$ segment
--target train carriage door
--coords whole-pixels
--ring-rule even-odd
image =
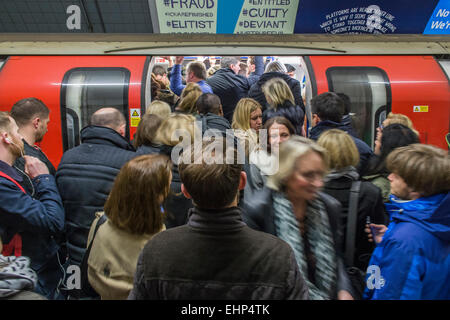
[[[349,98],[351,103],[350,113],[352,117],[352,124],[359,138],[366,142],[369,146],[374,147],[374,140],[376,136],[376,129],[382,122],[391,109],[391,92],[389,80],[386,73],[382,69],[374,67],[332,67],[327,69],[326,73],[329,90],[333,92],[346,94]]]
[[[300,58],[300,62],[298,71],[297,76],[298,76],[297,80],[299,80],[301,84],[302,96],[305,107],[306,113],[306,132],[308,133],[312,122],[311,105],[310,101],[317,94],[317,90],[315,77],[313,69],[309,57],[305,56]]]
[[[76,68],[68,71],[65,75],[62,83],[61,96],[61,110],[63,141],[63,150],[65,151],[80,144],[80,130],[89,124],[89,119],[94,112],[103,107],[114,107],[123,113],[127,122],[127,127],[126,136],[129,140],[130,134],[129,130],[128,99],[128,90],[130,78],[130,71],[124,68]]]

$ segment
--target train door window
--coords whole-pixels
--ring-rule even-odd
[[[329,88],[329,90],[333,92],[346,94],[350,99],[351,105],[350,112],[352,116],[352,124],[359,138],[366,142],[369,146],[373,147],[376,134],[376,130],[385,118],[387,113],[391,111],[391,90],[387,74],[381,69],[374,67],[332,67],[326,71]]]
[[[130,76],[130,72],[126,69],[122,68],[75,68],[66,73],[63,80],[61,94],[61,108],[64,151],[80,144],[80,130],[89,124],[89,119],[94,112],[103,107],[114,107],[123,113],[127,122],[127,138],[129,138],[128,95],[128,89]]]

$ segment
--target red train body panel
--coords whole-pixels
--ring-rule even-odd
[[[388,111],[405,114],[410,118],[421,135],[422,142],[435,145],[447,149],[444,137],[449,130],[450,108],[450,92],[448,79],[433,56],[312,56],[306,58],[309,62],[309,80],[313,88],[313,95],[321,93],[339,87],[352,92],[352,74],[356,70],[369,70],[364,77],[372,81],[371,87],[359,88],[374,98],[379,92],[383,97],[376,101],[380,105],[385,98]],[[64,137],[69,129],[65,122],[67,114],[61,113],[68,95],[64,90],[77,87],[77,82],[93,76],[88,71],[84,74],[75,72],[71,78],[67,76],[71,70],[88,70],[92,68],[122,70],[127,82],[124,97],[130,123],[129,134],[133,135],[136,129],[131,120],[132,109],[144,109],[145,96],[149,86],[145,84],[150,57],[144,56],[10,56],[0,70],[0,110],[9,111],[15,102],[25,97],[35,97],[42,100],[51,110],[48,132],[40,146],[57,167],[64,150],[68,145]],[[84,117],[81,110],[73,112],[75,117]],[[421,112],[415,112],[414,106],[422,106]],[[346,75],[349,81],[346,85],[338,79],[345,79]],[[336,82],[330,81],[330,76],[335,78]],[[366,140],[374,138],[369,134]],[[98,95],[99,90],[90,95]],[[377,112],[369,108],[367,112]],[[377,124],[372,124],[371,132]],[[353,95],[358,99],[356,90]],[[80,94],[80,98],[85,98],[84,94]],[[65,81],[66,88],[62,89]],[[97,86],[102,84],[90,83]],[[94,97],[101,100],[103,97]],[[108,74],[104,73],[107,80]],[[76,90],[71,95],[76,94]]]

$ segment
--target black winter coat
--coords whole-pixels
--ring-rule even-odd
[[[298,270],[293,251],[287,243],[271,235],[249,229],[242,220],[240,209],[235,207],[221,210],[202,210],[195,208],[189,212],[189,221],[187,225],[167,230],[156,235],[145,246],[138,260],[133,289],[128,297],[132,300],[217,300],[266,300],[308,299],[307,286]]]
[[[293,125],[295,129],[295,133],[298,135],[302,135],[302,130],[304,119],[304,112],[302,108],[297,105],[293,105],[288,99],[282,104],[284,105],[279,106],[275,109],[276,108],[270,108],[266,109],[263,113],[263,123],[264,123],[271,118],[279,116],[287,118]]]
[[[301,85],[299,81],[293,78],[286,74],[278,72],[269,72],[261,75],[260,79],[256,83],[252,85],[248,93],[248,97],[252,98],[259,102],[265,111],[269,106],[266,99],[264,94],[261,88],[268,80],[275,78],[281,78],[286,81],[291,90],[295,100],[295,104],[301,107],[304,114],[305,108],[301,94]]]
[[[274,191],[266,187],[265,187],[260,191],[255,192],[249,200],[241,205],[243,212],[243,220],[253,229],[269,233],[277,237],[274,219],[273,204],[273,193]],[[326,207],[330,223],[330,227],[333,235],[335,246],[335,251],[338,258],[337,264],[338,268],[337,287],[337,292],[341,290],[345,290],[352,294],[355,298],[356,295],[346,272],[342,257],[342,251],[341,251],[343,239],[339,219],[341,212],[341,205],[337,200],[324,193],[320,193],[319,195]]]
[[[136,156],[133,146],[123,137],[111,128],[97,126],[87,126],[81,132],[81,138],[82,144],[65,152],[58,167],[56,175],[56,180],[66,213],[66,227],[67,247],[69,258],[69,264],[80,265],[85,251],[89,231],[97,211],[103,211],[103,207],[110,192],[115,178],[124,164]]]
[[[247,97],[248,91],[250,87],[249,84],[248,79],[244,77],[235,74],[234,71],[229,68],[223,68],[216,71],[213,76],[212,76],[206,80],[206,83],[210,85],[214,93],[220,98],[225,118],[231,123],[233,115],[236,105],[241,98]]]
[[[387,220],[387,216],[384,209],[383,200],[380,189],[369,182],[362,182],[359,195],[355,244],[354,265],[362,270],[366,270],[375,244],[369,242],[365,231],[366,217],[369,216],[372,223],[379,224],[386,224]],[[343,230],[341,231],[345,240],[346,234],[346,229],[348,213],[350,190],[353,179],[344,176],[330,181],[326,183],[323,191],[339,201],[342,205],[342,209],[340,221],[340,225]],[[345,253],[345,244],[342,243],[341,251]]]

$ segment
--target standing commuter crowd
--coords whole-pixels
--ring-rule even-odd
[[[351,100],[345,93],[326,92],[304,101],[300,82],[295,79],[293,66],[255,56],[243,63],[239,57],[222,57],[220,63],[212,66],[209,60],[191,62],[184,66],[184,57],[166,57],[170,66],[154,65],[151,78],[151,99],[131,141],[127,137],[127,120],[115,106],[97,106],[90,116],[89,124],[80,131],[81,144],[65,151],[56,169],[36,143],[44,140],[51,114],[44,102],[32,97],[19,100],[6,112],[0,113],[0,299],[103,300],[200,300],[204,299],[241,300],[347,300],[450,299],[450,161],[448,151],[420,143],[419,133],[406,115],[390,113],[377,129],[373,149],[359,136],[353,125]],[[309,122],[305,104],[310,105],[311,117]]]

